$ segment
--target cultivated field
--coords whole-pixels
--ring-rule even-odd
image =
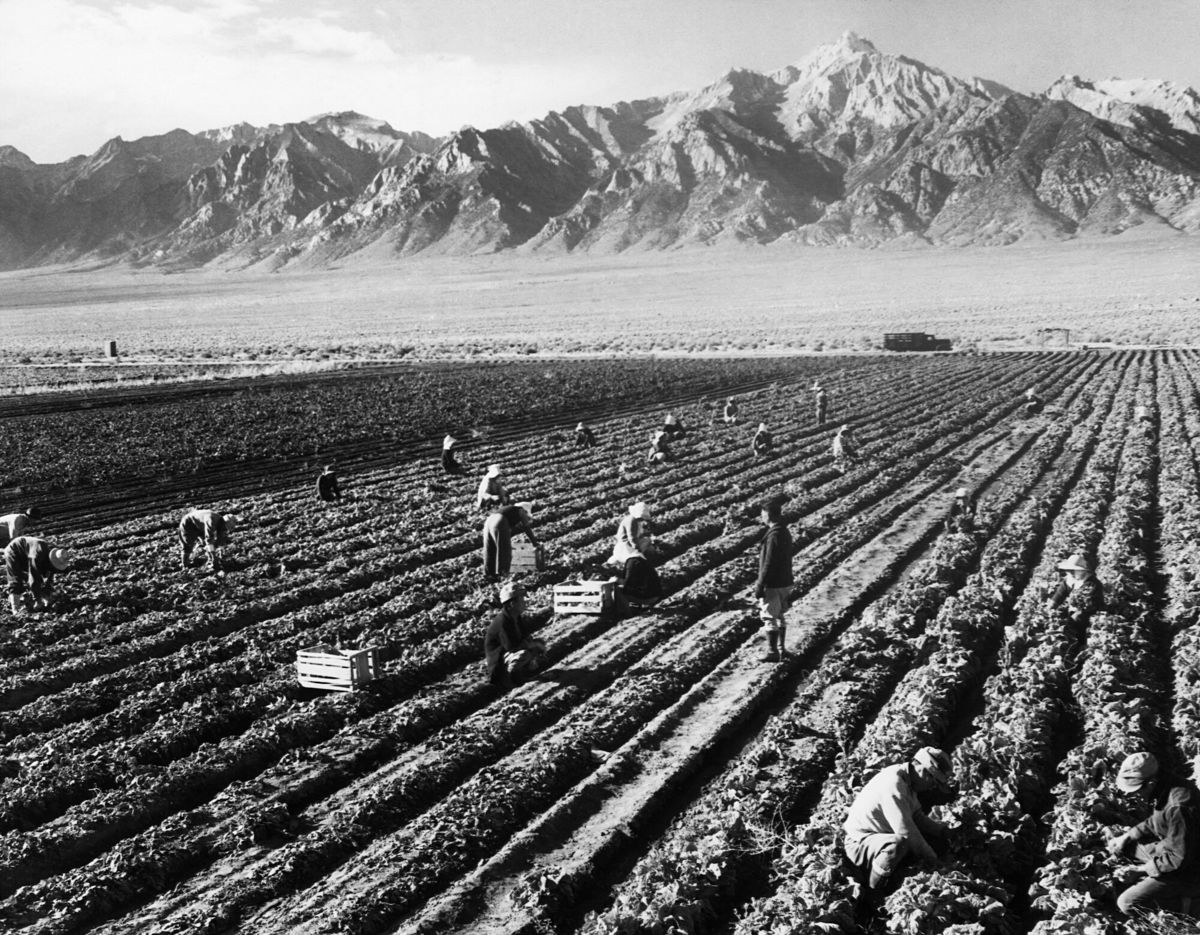
[[[1193,573],[1200,518],[1200,356],[1186,350],[857,359],[832,370],[815,356],[738,393],[747,425],[724,427],[698,398],[676,410],[694,431],[679,444],[677,462],[651,470],[638,457],[663,408],[656,401],[595,424],[601,447],[578,452],[561,433],[516,430],[478,443],[476,462],[501,461],[514,494],[534,501],[536,530],[551,552],[548,570],[527,576],[537,635],[548,642],[550,668],[506,694],[483,683],[480,640],[496,595],[480,576],[474,476],[446,481],[422,455],[347,477],[348,503],[319,508],[308,485],[210,501],[245,518],[226,578],[178,570],[173,528],[181,510],[130,501],[123,517],[78,511],[48,530],[80,553],[63,610],[4,623],[0,688],[0,928],[30,935],[177,933],[686,932],[1123,933],[1110,893],[1129,873],[1103,852],[1104,832],[1134,817],[1111,781],[1124,754],[1145,748],[1180,768],[1200,753],[1200,582]],[[852,794],[872,772],[930,742],[952,751],[960,795],[940,812],[956,829],[940,866],[912,874],[874,911],[856,905],[834,836]],[[606,557],[620,513],[639,498],[652,503],[666,600],[628,619],[551,614],[551,588]],[[757,502],[786,489],[796,577],[784,663],[768,664],[748,590],[756,572]],[[337,642],[381,647],[383,676],[352,696],[300,689],[290,665],[298,648]],[[1107,609],[1079,622],[1046,610],[1040,596],[1066,554],[1090,555],[1107,590]],[[980,495],[979,531],[969,536],[942,531],[951,491],[964,484]],[[843,420],[855,426],[868,462],[843,476],[830,463],[831,429]],[[780,454],[759,462],[749,456],[750,429],[761,417],[775,428]],[[817,367],[833,401],[833,425],[816,426],[808,390]],[[1047,398],[1047,414],[1029,421],[1018,413],[1026,385]],[[1150,406],[1151,424],[1134,422],[1135,406]]]
[[[1200,252],[1195,238],[1133,233],[1117,239],[1002,248],[875,251],[784,248],[717,248],[587,259],[512,256],[408,260],[398,264],[350,265],[325,272],[254,275],[201,271],[168,275],[149,270],[32,270],[0,274],[0,316],[6,325],[0,360],[58,364],[98,359],[107,340],[115,340],[139,377],[161,372],[164,361],[300,367],[337,360],[566,354],[837,352],[878,348],[884,331],[922,330],[953,338],[958,346],[1024,349],[1035,345],[1040,327],[1069,327],[1075,343],[1200,344]],[[32,367],[0,382],[38,383],[43,377]],[[57,380],[87,379],[69,371],[52,375]]]

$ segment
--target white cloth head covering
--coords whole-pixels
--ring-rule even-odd
[[[968,491],[965,487],[961,487],[956,490],[955,496],[959,498],[964,498],[968,495]]]
[[[651,512],[649,506],[644,502],[639,501],[629,507],[629,514],[637,519],[644,520],[649,520],[651,517]]]
[[[517,582],[509,581],[502,585],[499,590],[499,599],[502,604],[507,603],[515,596],[523,595],[524,591],[521,585]]]
[[[490,464],[487,469],[487,477],[492,478],[500,477],[501,470],[499,464]]]
[[[515,504],[518,508],[524,512],[527,516],[532,517],[533,509],[533,504],[527,501]]]

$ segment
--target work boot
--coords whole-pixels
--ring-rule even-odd
[[[767,629],[768,648],[766,653],[763,658],[766,662],[780,662],[779,647],[779,633],[775,628]]]

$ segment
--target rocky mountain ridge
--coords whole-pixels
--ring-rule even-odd
[[[1064,77],[1042,94],[1023,94],[981,77],[963,80],[905,57],[882,53],[866,39],[850,34],[771,74],[735,68],[702,89],[607,106],[579,105],[527,122],[486,129],[467,127],[440,140],[349,111],[264,128],[242,124],[192,135],[182,130],[130,142],[115,138],[92,155],[41,167],[10,146],[0,147],[0,268],[84,259],[172,265],[321,266],[353,253],[381,257],[509,251],[607,253],[726,242],[874,246],[885,244],[986,245],[1116,234],[1142,225],[1171,234],[1200,230],[1200,98],[1193,90],[1165,82]]]

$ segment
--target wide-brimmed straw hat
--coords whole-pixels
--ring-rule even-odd
[[[52,566],[57,570],[61,571],[66,569],[69,565],[73,557],[71,551],[65,548],[51,548],[49,555],[49,559]]]
[[[1077,571],[1090,573],[1091,569],[1080,553],[1074,553],[1065,560],[1059,563],[1056,567],[1058,571]]]

